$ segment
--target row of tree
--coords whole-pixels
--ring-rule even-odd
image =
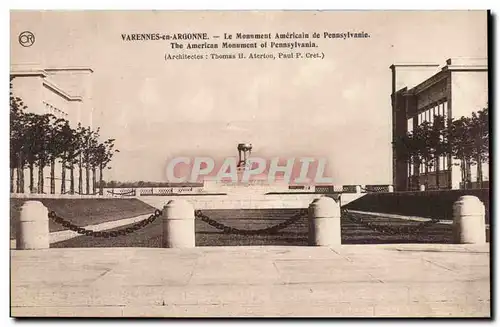
[[[424,121],[410,132],[396,140],[396,145],[399,149],[399,153],[407,159],[410,165],[419,169],[415,169],[415,176],[419,176],[422,164],[426,175],[433,166],[437,172],[448,167],[440,167],[440,158],[445,157],[455,159],[455,164],[460,166],[463,185],[470,185],[471,179],[471,167],[476,165],[477,173],[476,181],[482,185],[483,179],[482,163],[489,163],[489,125],[488,106],[477,112],[473,112],[471,116],[445,120],[442,116],[434,116],[433,122]],[[436,187],[440,186],[439,176],[436,172]]]
[[[50,193],[56,193],[55,172],[56,162],[61,162],[60,193],[75,193],[84,194],[84,188],[86,194],[96,194],[97,171],[99,171],[100,191],[102,195],[103,177],[103,170],[109,165],[114,153],[119,151],[114,148],[114,139],[108,139],[102,142],[100,140],[99,129],[93,130],[89,127],[84,127],[80,123],[76,129],[72,128],[68,120],[56,117],[51,114],[35,114],[26,111],[27,107],[20,98],[13,95],[11,83],[10,91],[10,192],[25,193],[25,169],[29,170],[29,193],[43,193],[44,187],[44,167],[50,167]],[[75,169],[78,169],[78,189],[75,188]],[[69,190],[66,189],[67,173],[69,169]],[[36,186],[34,182],[36,168],[38,175]],[[92,172],[92,190],[90,184],[90,176]],[[17,170],[17,177],[14,181],[14,175]],[[85,171],[85,182],[83,178],[83,171]]]

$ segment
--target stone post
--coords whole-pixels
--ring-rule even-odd
[[[20,217],[16,235],[16,248],[19,250],[30,250],[45,249],[49,248],[49,226],[48,209],[39,201],[26,201],[21,208]]]
[[[388,188],[388,192],[392,193],[393,191],[394,193],[394,189],[393,185],[389,185]]]
[[[361,193],[361,186],[360,185],[356,185],[355,190],[356,193]]]
[[[184,200],[171,200],[164,206],[162,219],[163,233],[162,247],[167,248],[191,248],[195,247],[195,225],[194,208],[190,203]]]
[[[453,205],[453,242],[459,244],[482,244],[486,243],[485,218],[485,208],[483,203],[475,196],[465,195],[467,196],[461,196]]]
[[[420,191],[425,191],[426,189],[425,185],[423,184],[421,184],[420,187]]]
[[[309,245],[318,246],[324,246],[341,245],[341,220],[340,205],[333,199],[329,197],[321,197],[314,200],[309,206]]]

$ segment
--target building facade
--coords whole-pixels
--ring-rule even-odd
[[[10,77],[13,95],[22,99],[27,108],[27,112],[39,114],[52,114],[57,117],[67,119],[74,129],[79,125],[92,127],[93,123],[92,88],[92,69],[87,67],[38,67],[34,65],[11,65]],[[38,190],[38,173],[34,173],[34,182],[35,188],[34,193],[60,193],[62,189],[69,190],[70,180],[67,172],[63,181],[62,166],[60,161],[55,162],[55,189],[51,189],[50,176],[50,167],[44,167],[44,185],[43,190]],[[29,180],[29,169],[24,169],[24,186],[20,190],[16,189],[13,191],[30,193]],[[74,169],[75,193],[79,188],[78,181],[80,180],[79,169]],[[82,172],[82,181],[86,182],[85,168]],[[82,193],[87,193],[86,185],[82,185]],[[92,178],[89,177],[91,190],[93,189]],[[14,180],[17,180],[17,170],[14,174]],[[65,183],[65,187],[61,187],[61,183]]]
[[[390,67],[392,74],[392,127],[393,161],[393,183],[396,191],[418,190],[422,184],[427,189],[459,189],[464,187],[461,170],[460,163],[449,155],[440,158],[438,172],[435,165],[426,169],[423,163],[419,165],[409,162],[407,154],[396,146],[398,139],[414,129],[424,121],[432,123],[435,116],[440,116],[446,119],[457,119],[463,116],[470,117],[472,113],[480,110],[488,106],[488,68],[486,59],[448,59],[445,65],[441,67],[437,64],[395,64]],[[489,165],[483,162],[483,179],[487,185],[489,178]],[[485,187],[476,183],[476,169],[471,169],[471,176],[472,187]]]

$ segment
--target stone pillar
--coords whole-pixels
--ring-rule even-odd
[[[340,205],[333,199],[329,197],[321,197],[314,200],[309,206],[309,245],[318,246],[326,246],[341,245],[341,218]]]
[[[195,225],[194,208],[190,203],[184,200],[171,200],[164,206],[162,219],[163,231],[163,236],[162,247],[167,248],[191,248],[195,247]]]
[[[485,218],[485,208],[483,203],[475,196],[465,195],[467,196],[462,196],[453,204],[453,242],[459,244],[482,244],[486,243]]]
[[[425,191],[426,189],[424,184],[421,184],[420,187],[420,191]]]
[[[356,185],[355,190],[356,193],[361,193],[361,186],[360,185]]]
[[[16,235],[16,248],[19,250],[30,250],[45,249],[49,248],[49,236],[48,209],[39,201],[26,201],[21,208],[20,217]]]
[[[388,188],[388,192],[392,193],[393,191],[394,193],[394,189],[393,185],[389,185]]]

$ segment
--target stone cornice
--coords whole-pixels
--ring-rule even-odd
[[[45,70],[41,69],[21,69],[17,70],[15,69],[10,71],[10,76],[13,77],[32,76],[39,76],[44,78],[48,76],[48,74]]]
[[[54,83],[50,80],[44,79],[43,83],[44,87],[45,87],[51,90],[64,98],[69,101],[83,101],[83,98],[80,96],[74,96],[69,94]]]
[[[89,67],[81,67],[75,66],[73,67],[58,67],[44,68],[44,70],[48,72],[55,71],[69,71],[67,72],[74,71],[88,71],[91,73],[95,72]]]
[[[444,67],[443,66],[443,71],[466,71],[475,72],[488,71],[488,67],[484,65],[474,65],[470,66],[454,65],[449,65]]]
[[[449,76],[449,71],[447,70],[442,70],[416,86],[409,90],[408,91],[409,94],[417,94],[428,88],[441,81]]]

